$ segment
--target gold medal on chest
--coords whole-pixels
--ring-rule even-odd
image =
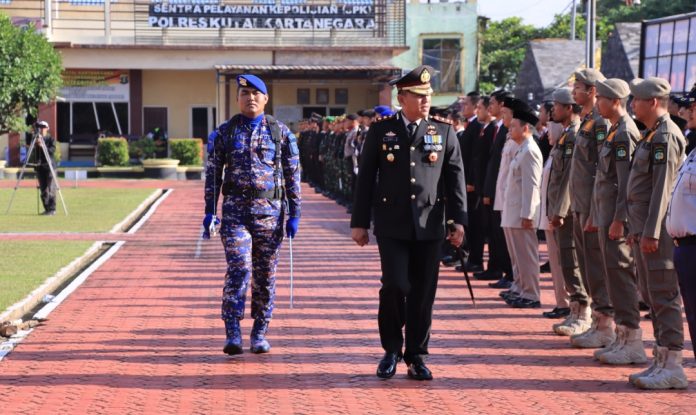
[[[388,154],[387,154],[386,158],[388,162],[392,162],[396,159],[395,158],[394,154],[390,153]]]
[[[434,163],[438,160],[438,156],[436,152],[431,152],[428,157],[428,158],[431,163]]]

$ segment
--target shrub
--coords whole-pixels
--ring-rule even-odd
[[[97,152],[98,156],[97,160],[99,165],[106,166],[128,166],[129,162],[128,145],[126,138],[102,138],[98,140]]]
[[[129,153],[130,157],[141,160],[143,159],[154,158],[157,150],[157,146],[153,140],[146,137],[144,137],[134,141],[129,142]]]
[[[170,151],[170,157],[179,160],[181,166],[198,166],[202,165],[202,140],[197,138],[191,139],[169,139]]]

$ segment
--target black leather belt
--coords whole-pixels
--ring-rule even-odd
[[[232,183],[224,183],[222,186],[222,194],[225,196],[232,196],[243,197],[249,199],[282,199],[283,193],[282,191],[270,190],[262,190],[251,188],[239,188],[233,187]]]
[[[674,245],[678,247],[683,246],[691,246],[696,245],[696,236],[693,235],[681,238],[674,238]]]

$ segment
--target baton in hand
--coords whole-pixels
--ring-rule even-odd
[[[289,239],[289,244],[290,266],[290,307],[292,310],[294,301],[293,300],[293,281],[294,277],[293,268],[293,249],[292,245],[293,239],[291,236]]]
[[[456,246],[455,250],[460,262],[461,267],[463,271],[465,279],[470,295],[474,308],[477,308],[475,299],[471,283],[469,277],[465,260],[464,254],[461,246]],[[448,230],[452,232],[456,230],[454,223],[448,223]]]

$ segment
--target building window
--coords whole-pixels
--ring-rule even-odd
[[[461,57],[461,48],[459,39],[449,38],[450,39],[422,39],[422,60],[423,64],[432,66],[435,70],[439,71],[431,80],[432,89],[436,92],[456,92],[460,90]]]
[[[214,107],[193,107],[191,114],[191,137],[202,139],[204,143],[207,143],[207,138],[215,126],[216,108]]]
[[[329,102],[329,90],[327,89],[320,88],[316,89],[316,104],[321,105],[327,105]]]
[[[306,105],[310,104],[310,90],[307,88],[301,88],[297,89],[297,104],[300,105]]]
[[[642,64],[642,77],[656,76],[669,80],[673,92],[682,93],[689,90],[696,81],[696,17],[677,19],[672,21],[650,22],[645,22],[644,42],[643,46],[644,52]]]
[[[339,88],[335,89],[335,104],[343,105],[347,105],[348,103],[348,89],[346,88]]]

